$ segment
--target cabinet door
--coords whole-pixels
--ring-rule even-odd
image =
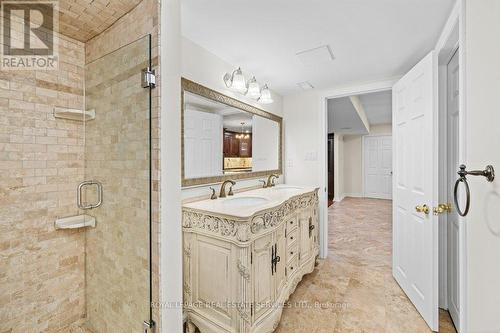
[[[278,256],[280,260],[276,265],[276,270],[274,274],[276,283],[276,297],[280,297],[279,296],[285,285],[286,281],[285,269],[287,256],[286,255],[286,232],[287,224],[283,223],[278,229],[276,233],[276,237],[275,241],[276,247],[276,256]]]
[[[236,138],[234,134],[231,135],[230,146],[230,156],[233,157],[239,157],[240,151],[240,140]]]
[[[308,209],[301,212],[299,216],[300,240],[300,264],[309,258],[311,254],[311,247],[312,239],[310,236],[310,226],[313,220],[312,211]]]
[[[253,250],[254,287],[255,317],[256,321],[269,310],[271,309],[271,306],[274,301],[274,277],[271,269],[272,265],[272,255],[274,251],[273,233],[255,240]]]

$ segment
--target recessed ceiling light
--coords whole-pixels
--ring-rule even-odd
[[[309,90],[314,89],[314,87],[310,82],[306,81],[302,82],[297,83],[297,85],[303,90]]]
[[[318,47],[298,52],[296,54],[303,64],[307,66],[314,66],[320,64],[324,64],[334,60],[335,58],[333,53],[329,45],[324,45],[319,47]]]

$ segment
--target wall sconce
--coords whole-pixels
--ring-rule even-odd
[[[261,92],[259,83],[256,80],[255,75],[248,83],[248,89],[246,95],[247,96],[254,99],[259,99],[261,96]]]
[[[224,76],[224,82],[226,86],[227,87],[231,89],[240,93],[246,93],[247,89],[246,81],[244,76],[240,67],[237,67],[239,68],[235,70],[231,73],[233,74],[226,73]]]
[[[273,101],[270,90],[269,89],[267,83],[262,89],[260,98],[258,100],[260,103],[265,104],[269,104],[273,103]]]
[[[260,104],[269,104],[273,103],[272,95],[267,84],[261,89],[259,84],[254,76],[247,83],[245,78],[240,67],[239,67],[230,74],[226,73],[223,78],[225,84],[227,88],[245,95],[250,98],[257,100]]]

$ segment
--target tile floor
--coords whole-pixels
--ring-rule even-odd
[[[347,198],[329,208],[329,259],[321,260],[314,272],[306,276],[289,299],[290,307],[284,309],[281,322],[275,333],[381,333],[385,332],[404,333],[432,332],[395,281],[391,274],[392,246],[392,202],[387,200]],[[440,333],[457,333],[447,312],[440,311]]]

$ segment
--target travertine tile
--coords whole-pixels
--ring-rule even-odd
[[[392,276],[392,202],[385,200],[347,198],[329,208],[329,258],[321,261],[314,272],[305,277],[289,300],[293,307],[284,309],[283,314],[277,333],[307,333],[311,332],[360,333],[402,333],[430,333],[431,331]],[[448,313],[440,311],[440,332],[449,333],[456,333]],[[314,308],[302,309],[299,305],[305,302],[309,304],[322,303],[327,309]]]

